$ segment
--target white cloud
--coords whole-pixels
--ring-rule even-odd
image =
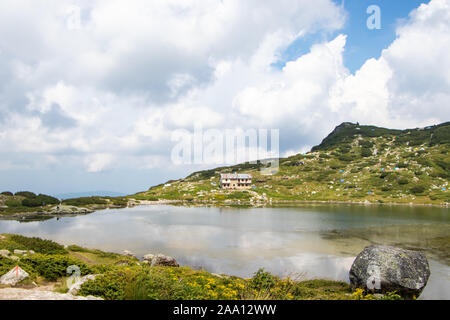
[[[350,76],[338,82],[332,94],[332,103],[333,109],[351,113],[351,119],[387,126],[403,128],[439,123],[447,120],[450,114],[448,106],[450,99],[450,57],[448,53],[450,49],[450,2],[446,0],[433,0],[428,4],[423,4],[416,10],[411,13],[409,21],[397,29],[397,39],[384,51],[379,59],[369,59],[354,76]]]
[[[88,172],[98,172],[103,171],[109,168],[112,163],[113,159],[113,156],[109,154],[103,153],[99,153],[95,154],[92,154],[87,157],[85,162],[86,168]]]
[[[214,127],[225,129],[238,126],[280,129],[282,153],[290,154],[316,143],[339,122],[352,121],[387,126],[404,127],[448,121],[450,94],[450,9],[448,0],[433,0],[412,13],[407,23],[399,27],[397,39],[376,59],[369,60],[352,76],[345,66],[342,58],[347,38],[341,34],[331,41],[315,44],[308,53],[289,63],[281,70],[270,67],[278,56],[295,38],[316,31],[335,31],[341,28],[345,20],[345,12],[330,0],[266,1],[211,0],[167,1],[55,1],[47,2],[18,0],[0,2],[0,115],[4,115],[0,129],[0,148],[12,156],[24,153],[40,154],[42,162],[54,163],[56,159],[76,167],[83,166],[88,172],[97,172],[117,167],[147,168],[167,167],[173,144],[170,140],[172,130],[183,128],[192,130],[195,122],[206,128]],[[2,159],[3,166],[11,162]]]

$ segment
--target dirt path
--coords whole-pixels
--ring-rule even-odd
[[[42,288],[29,289],[11,288],[6,288],[0,289],[0,300],[103,300],[100,298],[90,296],[86,297],[78,296],[74,296],[69,294],[65,294],[44,290],[49,288],[40,287]]]
[[[72,252],[73,255],[85,262],[89,264],[99,264],[95,262],[86,257],[81,254],[76,252]]]

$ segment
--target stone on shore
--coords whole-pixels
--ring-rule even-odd
[[[0,250],[0,256],[5,257],[7,258],[10,254],[9,250],[3,249],[5,250]]]
[[[124,250],[123,253],[123,255],[130,257],[135,257],[135,254],[127,250]]]
[[[371,246],[365,248],[356,258],[351,268],[349,275],[351,284],[354,289],[361,288],[372,293],[382,293],[395,292],[405,298],[419,297],[426,285],[430,275],[429,265],[427,259],[423,253],[389,246]]]
[[[69,294],[65,294],[49,291],[40,290],[40,288],[32,289],[8,288],[0,289],[0,300],[103,300],[102,298],[90,296],[76,296]]]
[[[175,258],[167,256],[160,254],[155,255],[151,254],[148,254],[143,257],[144,261],[144,263],[147,263],[153,266],[176,267],[180,267],[176,260]]]
[[[15,285],[21,281],[29,277],[29,274],[21,268],[17,266],[16,266],[7,273],[0,277],[0,284],[7,285]]]

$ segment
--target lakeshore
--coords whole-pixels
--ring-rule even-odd
[[[282,278],[295,274],[302,274],[304,280],[323,279],[348,283],[348,271],[355,257],[365,247],[376,243],[424,252],[429,260],[432,273],[430,281],[423,293],[422,299],[435,299],[450,298],[449,260],[450,228],[447,208],[415,206],[366,206],[318,204],[299,207],[275,207],[253,208],[227,207],[193,207],[163,204],[165,205],[138,206],[125,209],[109,209],[97,211],[91,214],[31,221],[0,220],[0,233],[16,233],[48,239],[67,245],[75,244],[82,247],[120,254],[125,250],[132,252],[140,259],[148,253],[161,253],[175,258],[183,266],[188,266],[194,270],[205,270],[211,273],[231,275],[245,279],[250,277],[260,268]]]

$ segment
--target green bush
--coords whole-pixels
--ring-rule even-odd
[[[421,194],[425,192],[426,188],[426,186],[422,185],[416,185],[411,188],[411,192],[414,194]]]
[[[39,207],[43,204],[42,203],[39,199],[33,198],[27,198],[22,201],[22,205],[26,207]]]
[[[61,202],[66,205],[78,206],[93,205],[97,204],[99,205],[103,205],[108,203],[106,200],[100,197],[83,197],[79,198],[76,198],[64,200]]]
[[[390,173],[388,172],[382,172],[380,176],[381,179],[384,179],[390,175]]]
[[[35,237],[32,238],[19,235],[11,235],[9,239],[10,244],[12,242],[14,243],[12,245],[20,246],[16,249],[32,250],[37,253],[48,254],[66,254],[67,252],[62,245],[59,244],[50,240],[46,240]]]
[[[32,192],[26,191],[19,191],[21,192],[17,192],[16,191],[15,196],[21,196],[27,198],[35,198],[36,196],[36,194]]]
[[[373,155],[373,153],[372,149],[366,148],[362,148],[361,151],[361,156],[364,157],[369,157]]]
[[[449,144],[450,142],[450,126],[448,122],[435,130],[432,136],[430,145],[443,144]]]
[[[22,205],[28,207],[36,207],[54,204],[59,204],[59,200],[53,197],[43,194],[41,194],[37,195],[31,192],[25,192],[19,192],[14,195],[19,196],[25,197],[22,202]]]
[[[111,200],[113,204],[113,205],[118,206],[127,206],[128,202],[129,201],[125,198],[111,198]]]
[[[60,203],[59,199],[58,199],[54,197],[43,194],[39,194],[36,198],[38,200],[43,204],[41,205],[55,205]]]
[[[344,167],[339,161],[330,161],[329,165],[331,169],[338,170],[336,169],[340,169]]]
[[[21,258],[20,263],[23,263],[32,267],[35,272],[49,281],[55,281],[60,278],[67,275],[67,268],[70,266],[75,265],[79,267],[82,275],[90,274],[92,270],[84,264],[65,255],[50,255],[36,254]]]
[[[400,168],[408,168],[408,164],[404,162],[401,162],[397,164],[397,167]]]
[[[279,279],[268,272],[266,272],[261,268],[255,273],[254,274],[250,282],[250,286],[254,289],[259,291],[264,290],[268,290],[274,287],[276,283]]]
[[[16,266],[16,262],[11,259],[10,259],[0,256],[0,275],[2,275],[8,272],[13,268]]]
[[[18,207],[22,206],[22,201],[13,199],[5,201],[5,205],[7,205],[9,207]]]
[[[13,193],[8,191],[5,191],[0,194],[2,195],[9,196],[13,196]]]
[[[354,158],[355,157],[350,154],[343,154],[338,157],[339,160],[345,162],[351,162]]]
[[[78,294],[85,296],[89,295],[98,296],[103,298],[107,300],[121,300],[125,299],[125,288],[127,284],[127,279],[126,275],[128,272],[124,270],[123,272],[111,271],[106,272],[103,276],[97,278],[93,281],[89,281],[82,285],[81,289]]]
[[[398,184],[401,185],[407,185],[409,182],[410,181],[406,178],[401,178],[398,180]]]
[[[182,300],[204,300],[211,299],[230,300],[239,298],[239,294],[245,286],[243,280],[232,277],[228,278],[222,278],[216,277],[209,273],[204,271],[195,271],[187,267],[178,268],[162,267],[135,266],[133,267],[117,267],[112,270],[107,271],[104,275],[86,283],[82,287],[80,291],[80,295],[89,295],[100,296],[108,300]]]
[[[373,148],[374,144],[372,142],[364,140],[363,140],[359,142],[359,145],[364,148],[369,149]]]
[[[227,198],[230,199],[248,200],[252,197],[251,196],[248,192],[244,191],[239,191],[241,192],[233,192],[227,195]]]

